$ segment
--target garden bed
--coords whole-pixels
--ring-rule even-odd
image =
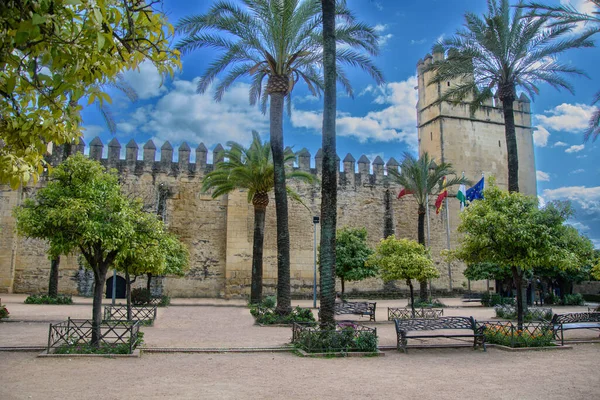
[[[373,355],[378,353],[378,340],[376,328],[372,328],[351,322],[337,322],[334,328],[323,330],[319,327],[313,327],[302,324],[294,323],[292,329],[292,344],[298,349],[310,354],[318,354],[330,356],[337,353],[341,354],[352,353],[366,353],[364,355]]]
[[[50,324],[49,330],[48,345],[45,354],[90,354],[101,355],[132,354],[136,348],[142,343],[143,333],[139,331],[139,323],[136,321],[130,323],[113,321],[103,321],[101,325],[101,336],[98,346],[92,346],[92,321],[83,319],[70,319],[54,324]]]
[[[524,322],[537,321],[548,321],[552,320],[553,312],[552,308],[542,307],[529,307],[524,315]],[[509,305],[498,305],[494,307],[496,317],[504,319],[517,320],[517,312],[516,307]]]
[[[550,347],[556,346],[554,339],[553,328],[551,324],[547,322],[532,322],[524,324],[520,330],[517,325],[511,322],[487,321],[478,321],[477,326],[484,334],[486,343],[504,346],[511,348]]]
[[[131,321],[138,321],[142,325],[146,326],[153,325],[157,315],[157,306],[131,306]],[[127,316],[127,306],[105,306],[103,319],[106,321],[117,322],[124,322],[128,321]]]

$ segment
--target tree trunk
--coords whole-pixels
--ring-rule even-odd
[[[424,205],[419,205],[418,210],[418,242],[426,248],[425,239],[425,222],[426,210]],[[424,302],[427,301],[428,296],[427,293],[427,281],[425,280],[423,281],[419,281],[420,286],[419,290],[419,294],[420,300]]]
[[[147,273],[147,282],[146,287],[148,292],[151,293],[151,287],[152,273]]]
[[[413,318],[415,317],[414,298],[414,288],[411,279],[407,279],[407,283],[409,287],[410,291],[410,304],[412,312],[412,316]]]
[[[518,166],[519,168],[518,153],[513,106],[515,98],[515,91],[514,86],[505,89],[507,94],[501,94],[500,99],[502,103],[505,127],[505,136],[507,149],[508,167],[508,186],[509,192],[519,192]]]
[[[259,304],[262,300],[263,276],[263,253],[264,231],[265,222],[266,206],[261,205],[259,206],[254,206],[254,230],[253,245],[251,289],[250,302],[253,304]]]
[[[98,347],[100,343],[101,335],[102,311],[102,301],[104,294],[105,281],[109,265],[108,264],[93,267],[95,280],[94,283],[93,306],[92,325],[92,346]]]
[[[336,0],[322,0],[323,30],[324,45],[323,49],[324,87],[324,101],[322,139],[323,158],[322,163],[321,208],[320,266],[320,319],[322,329],[335,323],[334,315],[335,299],[337,202],[337,176],[339,169],[336,150],[336,71],[335,12]]]
[[[344,278],[340,278],[341,280],[341,294],[343,295],[345,292],[345,282]]]
[[[290,274],[290,259],[288,219],[288,210],[284,160],[283,133],[283,113],[285,93],[280,91],[270,93],[270,142],[273,156],[274,174],[274,188],[276,208],[277,242],[277,305],[276,312],[281,315],[288,315],[291,311]]]
[[[57,256],[51,259],[51,264],[49,280],[48,292],[48,296],[51,297],[56,298],[58,295],[59,268],[60,260],[60,256]]]
[[[131,321],[131,283],[130,276],[128,270],[128,268],[125,268],[126,291],[126,296],[127,316],[127,321]]]
[[[516,287],[517,307],[517,317],[518,329],[521,330],[523,329],[524,316],[526,309],[526,304],[524,301],[523,278],[523,272],[521,268],[511,267],[513,278],[514,283]]]

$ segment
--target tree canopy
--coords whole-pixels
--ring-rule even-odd
[[[337,231],[336,240],[336,274],[342,281],[342,294],[344,291],[344,281],[357,281],[376,276],[377,274],[377,267],[372,265],[367,265],[366,261],[374,251],[368,246],[367,239],[367,232],[366,228],[355,228],[345,227]]]
[[[174,67],[180,64],[178,52],[169,49],[169,39],[173,30],[158,7],[162,1],[114,0],[7,0],[0,3],[0,18],[3,33],[0,37],[0,104],[0,183],[9,183],[14,187],[42,173],[43,158],[49,144],[58,145],[75,141],[81,136],[81,100],[87,97],[89,104],[97,101],[101,104],[112,101],[103,88],[119,84],[118,77],[120,72],[137,67],[145,60],[152,61],[160,72],[172,73]]]

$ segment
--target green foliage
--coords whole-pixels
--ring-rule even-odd
[[[463,234],[460,240],[460,246],[451,253],[459,259],[469,264],[490,263],[507,268],[515,267],[525,271],[530,271],[537,267],[554,266],[563,269],[578,267],[580,260],[578,254],[564,244],[565,233],[569,228],[562,224],[570,213],[568,206],[561,204],[550,204],[542,209],[538,208],[537,198],[500,190],[492,181],[490,185],[484,192],[485,199],[473,203],[462,213],[458,231]]]
[[[372,353],[377,352],[378,338],[375,331],[356,331],[353,326],[346,326],[341,329],[312,330],[303,330],[294,343],[296,347],[300,348],[309,353],[323,353],[346,352],[365,352]]]
[[[398,239],[393,235],[385,239],[382,239],[378,245],[374,254],[369,257],[367,264],[371,266],[377,266],[384,281],[387,282],[393,280],[410,280],[415,279],[420,281],[439,277],[439,271],[435,268],[426,248],[413,240],[405,239]]]
[[[596,280],[600,280],[600,262],[594,266],[591,271],[591,273],[592,277],[596,279]]]
[[[566,294],[562,302],[565,305],[574,305],[579,306],[584,305],[584,300],[583,296],[579,293],[574,293],[576,294]]]
[[[0,304],[0,320],[7,318],[9,318],[9,316],[10,314],[5,305]]]
[[[372,265],[366,265],[366,260],[373,254],[373,250],[368,246],[367,239],[367,232],[366,228],[353,228],[345,227],[337,231],[336,240],[336,275],[346,281],[359,281],[371,277],[377,276],[377,267]]]
[[[414,307],[417,308],[443,308],[447,306],[438,299],[429,299],[426,301],[422,301],[421,299],[417,299],[414,303]]]
[[[112,102],[110,98],[101,88],[111,83],[118,86],[118,76],[124,70],[137,68],[145,60],[149,60],[163,73],[171,73],[179,63],[179,53],[168,48],[173,29],[160,10],[159,2],[141,2],[133,0],[7,0],[0,3],[0,18],[4,31],[0,38],[0,95],[3,100],[0,104],[0,128],[2,143],[0,147],[0,183],[10,183],[13,188],[42,174],[44,157],[48,144],[58,145],[75,141],[81,136],[81,101],[87,97],[89,104],[97,102],[101,105]]]
[[[553,342],[554,336],[551,327],[543,328],[532,333],[528,330],[517,330],[512,324],[504,326],[494,325],[486,326],[483,332],[487,343],[492,344],[497,344],[509,347],[519,348],[524,347],[545,347],[554,345]]]
[[[247,148],[238,143],[231,141],[227,143],[228,149],[223,150],[221,154],[224,160],[218,163],[213,170],[204,177],[202,191],[212,190],[211,196],[215,198],[239,189],[246,189],[248,202],[252,203],[257,200],[261,200],[261,196],[268,195],[274,188],[274,169],[270,141],[262,142],[259,133],[252,131],[253,139],[251,145]],[[296,179],[311,183],[315,181],[314,176],[306,172],[290,169],[286,173],[286,179]],[[284,155],[284,162],[295,160],[296,156],[292,151],[286,151]],[[288,187],[287,191],[289,196],[301,203],[300,196]]]
[[[216,85],[215,98],[219,102],[227,89],[239,78],[251,77],[250,104],[261,104],[262,111],[266,111],[268,93],[264,80],[272,76],[284,77],[290,84],[285,94],[289,95],[298,81],[304,81],[312,95],[320,96],[323,86],[323,79],[320,73],[323,62],[323,45],[321,3],[309,0],[297,1],[265,2],[261,0],[245,1],[245,7],[232,6],[226,2],[216,2],[205,15],[196,15],[184,18],[177,23],[177,31],[187,36],[176,45],[184,54],[203,47],[215,48],[221,54],[202,76],[198,84],[198,92],[204,93],[220,72],[227,70],[227,75]],[[378,35],[374,28],[356,21],[355,17],[341,1],[337,7],[338,22],[336,26],[337,60],[337,79],[349,95],[353,95],[351,83],[341,65],[358,66],[368,73],[379,83],[383,82],[382,74],[364,52],[376,56],[379,51]],[[291,102],[288,96],[288,110],[291,110]]]
[[[549,305],[560,304],[561,302],[561,298],[553,293],[546,293],[544,297],[544,303]]]
[[[514,298],[510,297],[502,297],[500,294],[494,293],[491,294],[486,292],[481,295],[481,302],[484,307],[493,307],[499,305],[512,305],[516,304]]]
[[[307,308],[302,308],[298,306],[289,314],[285,315],[281,315],[275,312],[276,303],[275,302],[275,297],[269,296],[259,304],[250,304],[250,313],[255,319],[257,323],[266,325],[281,324],[291,324],[294,322],[312,325],[316,324],[314,316],[311,310]]]
[[[137,306],[150,304],[152,300],[152,298],[151,294],[149,290],[145,288],[135,288],[131,290],[131,300],[132,304]]]
[[[170,305],[171,304],[171,300],[170,296],[166,295],[163,295],[160,297],[160,301],[157,306],[160,307],[166,307]]]
[[[124,343],[112,344],[102,343],[97,346],[94,346],[89,343],[68,343],[57,347],[54,351],[54,354],[104,354],[108,355],[125,354],[130,354],[130,343]],[[131,349],[135,349],[144,343],[143,337],[144,335],[143,331],[138,331],[137,339]]]
[[[549,321],[553,318],[553,313],[552,309],[545,309],[528,308],[524,315],[524,322],[539,321]],[[512,320],[516,320],[518,316],[517,311],[515,307],[510,305],[503,306],[498,306],[494,307],[495,313],[497,318],[507,319]]]
[[[477,263],[468,265],[463,274],[468,279],[473,281],[484,280],[496,280],[494,279],[502,280],[511,276],[510,271],[503,267],[497,264],[485,262],[480,262],[482,263]]]
[[[34,294],[29,296],[25,300],[25,304],[41,304],[64,305],[69,305],[73,303],[71,295],[59,295],[56,297],[52,297],[46,294],[42,295],[38,295]]]

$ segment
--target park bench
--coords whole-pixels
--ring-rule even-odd
[[[480,302],[482,299],[482,294],[480,293],[468,292],[470,293],[464,293],[462,300],[464,302]]]
[[[406,319],[417,318],[434,319],[439,318],[443,316],[443,309],[439,308],[414,308],[414,316],[411,307],[406,307],[404,308],[388,308],[388,321],[392,321],[396,319]]]
[[[577,313],[555,314],[553,317],[551,322],[553,329],[555,339],[561,341],[561,345],[564,345],[564,330],[587,329],[596,329],[600,330],[600,312],[588,312],[586,313]]]
[[[486,351],[485,338],[483,334],[483,329],[477,327],[473,317],[461,317],[451,316],[449,317],[442,317],[435,319],[398,319],[394,320],[397,334],[397,347],[398,351],[402,350],[407,354],[407,340],[419,338],[474,338],[473,347],[481,346]],[[456,330],[469,331],[471,332],[451,333],[443,333],[425,334],[420,332],[429,331],[434,331],[436,330]]]
[[[371,321],[375,322],[375,318],[376,302],[345,302],[341,303],[335,303],[334,310],[335,315],[350,314],[354,314],[362,316],[369,316]]]

